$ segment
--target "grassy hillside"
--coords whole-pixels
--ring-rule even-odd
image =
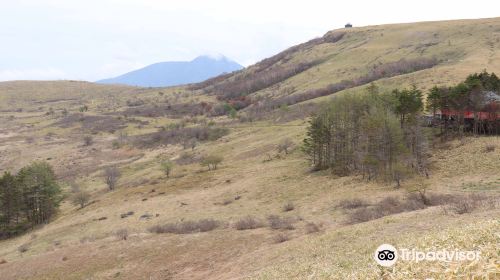
[[[500,37],[500,19],[487,19],[374,26],[332,31],[321,38],[293,48],[282,54],[234,74],[189,87],[147,89],[65,81],[53,82],[0,82],[0,171],[15,171],[34,160],[44,160],[52,164],[63,185],[66,197],[53,221],[15,238],[0,241],[0,279],[424,279],[432,277],[436,279],[494,279],[500,275],[498,246],[500,181],[500,140],[499,136],[466,138],[433,145],[429,153],[431,177],[406,179],[399,190],[389,183],[365,180],[360,176],[335,176],[329,171],[311,172],[310,165],[300,147],[306,132],[307,117],[296,117],[294,109],[273,111],[281,122],[265,119],[252,123],[212,114],[211,108],[221,103],[216,85],[252,78],[256,72],[271,72],[314,60],[313,66],[280,82],[248,94],[253,101],[264,95],[271,100],[282,96],[298,94],[344,80],[353,80],[369,73],[374,65],[423,57],[437,59],[438,64],[432,68],[376,80],[382,90],[414,84],[421,88],[456,83],[472,72],[484,70],[500,72],[498,48]],[[400,262],[392,269],[381,269],[372,258],[375,249],[382,243],[421,248],[481,250],[483,257],[479,262],[425,263]],[[394,201],[394,210],[377,219],[360,222],[358,210],[379,211],[384,201]],[[82,209],[70,203],[73,184],[91,193],[91,203]],[[107,191],[102,172],[109,166],[117,166],[122,174],[115,191]],[[204,219],[214,220],[217,227],[203,232],[185,233],[178,225],[195,224]],[[423,206],[411,191],[423,184],[427,185],[433,205]],[[216,171],[200,165],[201,157],[215,154],[225,159]],[[169,179],[160,168],[160,161],[170,159],[176,165]],[[287,138],[293,143],[288,153],[278,151],[277,146]],[[153,226],[173,227],[175,233],[155,233]],[[364,86],[356,86],[336,94],[352,94],[364,90]],[[93,144],[84,146],[84,136],[92,136]],[[210,129],[228,131],[215,136]],[[306,102],[325,101],[327,95]],[[255,104],[237,113],[244,115]],[[459,207],[468,202],[466,211]],[[195,139],[195,148],[189,144]]]
[[[261,72],[269,72],[280,67],[287,67],[300,63],[316,61],[320,63],[304,71],[285,80],[251,94],[258,96],[272,96],[299,93],[307,90],[321,88],[333,83],[352,80],[367,74],[375,66],[404,59],[427,58],[435,58],[439,60],[439,64],[433,68],[391,78],[380,79],[377,83],[387,89],[415,84],[425,90],[431,85],[450,85],[464,79],[469,73],[484,70],[499,72],[500,56],[498,51],[500,42],[500,18],[475,20],[464,20],[371,26],[330,31],[325,36],[294,47],[218,82],[241,79],[246,80]],[[360,90],[354,87],[353,91]]]

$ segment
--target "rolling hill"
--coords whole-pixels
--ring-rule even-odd
[[[428,279],[496,279],[499,274],[498,233],[500,226],[500,138],[496,136],[467,137],[446,142],[432,142],[429,151],[430,174],[428,179],[408,178],[398,190],[390,184],[353,175],[339,177],[328,171],[311,172],[310,164],[301,150],[310,114],[324,101],[338,95],[362,93],[372,81],[383,91],[415,85],[424,92],[435,85],[451,85],[461,81],[470,73],[482,71],[500,72],[500,18],[396,24],[333,30],[321,37],[293,47],[247,68],[191,85],[165,88],[147,88],[68,81],[0,83],[0,171],[15,171],[35,160],[45,160],[51,164],[61,181],[66,199],[51,222],[14,238],[0,241],[0,279]],[[406,248],[481,250],[483,258],[476,262],[399,262],[392,268],[379,267],[373,259],[374,250],[383,243]],[[360,209],[373,210],[385,200],[403,204],[412,202],[412,192],[422,181],[428,188],[427,194],[444,203],[386,215],[376,219],[353,223],[351,218]],[[114,165],[122,172],[115,191],[108,191],[104,178],[104,169]],[[464,212],[457,211],[445,198],[471,196],[478,204]],[[91,200],[83,209],[71,202],[75,187],[90,194]],[[208,170],[201,159],[208,155],[219,155],[224,159],[216,170]],[[168,178],[160,166],[166,159],[175,165]],[[239,108],[233,119],[223,112],[227,103]],[[292,142],[287,154],[276,148],[284,141]],[[84,136],[92,137],[92,146],[83,145]]]
[[[189,62],[180,61],[178,62],[164,62],[153,64],[137,70],[113,78],[97,81],[97,83],[110,84],[121,84],[134,86],[151,87],[162,87],[179,85],[199,82],[224,73],[229,73],[244,68],[241,65],[223,56],[200,56]]]

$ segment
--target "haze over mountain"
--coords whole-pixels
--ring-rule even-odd
[[[117,77],[98,81],[98,83],[111,84],[122,84],[135,86],[156,87],[171,86],[185,84],[200,82],[212,77],[225,73],[229,73],[244,68],[243,66],[221,55],[214,56],[208,55],[198,57],[191,61],[184,61],[162,62],[150,65],[145,67],[122,75]]]

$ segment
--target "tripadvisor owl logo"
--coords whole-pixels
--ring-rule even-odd
[[[374,256],[375,261],[380,265],[385,267],[389,267],[394,265],[396,262],[398,258],[397,249],[393,246],[389,244],[381,244],[376,250]]]
[[[449,262],[456,261],[478,261],[481,257],[481,252],[479,251],[449,250],[443,249],[427,251],[423,251],[415,249],[400,248],[399,253],[395,247],[389,244],[382,244],[375,250],[374,257],[375,261],[380,265],[386,267],[393,266],[399,258],[402,261],[410,261],[418,263],[424,261],[432,262],[433,261]]]

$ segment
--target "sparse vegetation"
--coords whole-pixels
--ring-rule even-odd
[[[93,137],[89,135],[85,135],[87,136],[84,136],[83,140],[84,144],[84,146],[91,146],[93,143]]]
[[[286,154],[288,154],[290,149],[293,145],[293,141],[289,138],[286,138],[279,143],[277,147],[279,153],[284,152]]]
[[[187,234],[199,232],[206,232],[211,231],[215,229],[220,226],[220,222],[212,219],[204,219],[197,221],[187,221],[176,223],[171,223],[163,225],[159,225],[155,226],[149,228],[149,231],[153,233],[166,233],[183,234]]]
[[[320,226],[315,223],[311,222],[308,222],[305,227],[305,230],[307,234],[309,234],[316,233],[320,231]]]
[[[278,233],[273,239],[275,243],[282,243],[288,241],[289,239],[288,235],[284,233]]]
[[[20,246],[19,245],[18,250],[21,254],[27,252],[29,250],[29,246],[28,244],[24,244]]]
[[[127,239],[129,235],[129,233],[127,229],[121,229],[117,230],[114,234],[118,239],[119,240],[127,240]]]
[[[338,205],[338,207],[345,209],[354,209],[362,207],[365,207],[369,205],[366,201],[362,200],[363,199],[353,198],[355,199],[350,199],[342,200]]]
[[[209,170],[216,170],[218,165],[223,161],[223,157],[218,155],[210,155],[206,156],[202,159],[201,164],[203,166],[207,166]]]
[[[175,144],[181,144],[187,141],[195,139],[200,142],[209,141],[213,141],[218,139],[229,133],[228,128],[208,127],[204,127],[198,126],[196,127],[192,127],[178,128],[166,130],[161,130],[157,132],[149,134],[138,136],[134,138],[134,142],[141,147],[152,147],[160,145]]]
[[[283,218],[279,216],[275,215],[271,215],[269,216],[268,217],[268,222],[271,229],[279,230],[283,229],[284,230],[294,230],[295,228],[293,224],[294,224],[294,220],[291,218],[287,217]]]
[[[115,189],[118,181],[121,175],[120,171],[119,170],[116,166],[110,166],[112,167],[107,167],[104,171],[104,173],[105,181],[107,185],[109,190],[111,191]]]
[[[172,162],[169,160],[165,160],[161,162],[161,168],[165,175],[169,178],[172,171],[174,167],[173,162]]]
[[[245,69],[198,84],[160,89],[103,85],[73,81],[0,83],[0,170],[18,170],[33,158],[49,160],[61,185],[57,200],[66,199],[61,207],[44,206],[28,215],[52,214],[50,218],[39,224],[29,223],[27,209],[46,202],[43,192],[33,187],[26,193],[22,187],[11,190],[10,181],[17,187],[17,173],[0,180],[0,239],[26,234],[0,243],[1,273],[4,278],[78,278],[82,277],[174,279],[178,278],[347,279],[465,278],[490,277],[498,254],[497,244],[499,195],[499,151],[497,138],[486,135],[472,138],[473,120],[449,122],[445,132],[438,105],[435,119],[422,108],[421,90],[429,90],[434,85],[455,85],[480,64],[496,72],[495,44],[487,45],[500,30],[498,18],[475,21],[375,26],[335,31]],[[379,268],[373,260],[373,249],[385,242],[407,248],[447,248],[482,251],[479,262],[398,262],[395,270]],[[467,91],[481,87],[472,83],[463,91],[442,89],[452,109],[472,107],[475,95]],[[301,63],[317,60],[321,62],[280,82],[284,73]],[[308,131],[315,139],[303,147],[312,164],[304,160],[300,141]],[[118,175],[107,185],[106,167],[115,167]],[[43,180],[44,175],[25,178],[23,185],[38,186],[33,180]],[[206,163],[210,155],[223,156],[223,163]],[[12,194],[20,194],[20,208],[10,204]],[[236,88],[259,89],[254,92],[230,92]],[[436,57],[435,67],[425,63],[426,57]],[[84,147],[86,135],[94,139],[92,146]],[[382,78],[371,84],[363,77]],[[78,195],[93,194],[82,202]],[[28,251],[20,253],[20,245],[26,245]],[[483,127],[487,123],[479,121],[479,135]],[[89,105],[85,111],[77,112],[85,104]],[[445,44],[450,37],[453,43],[451,47]]]
[[[78,191],[73,195],[72,202],[74,205],[78,205],[81,208],[85,207],[89,201],[91,197],[89,193],[85,191]]]
[[[251,216],[246,216],[246,217],[239,219],[234,225],[234,227],[238,230],[246,230],[259,228],[263,226],[262,222],[255,218]]]

